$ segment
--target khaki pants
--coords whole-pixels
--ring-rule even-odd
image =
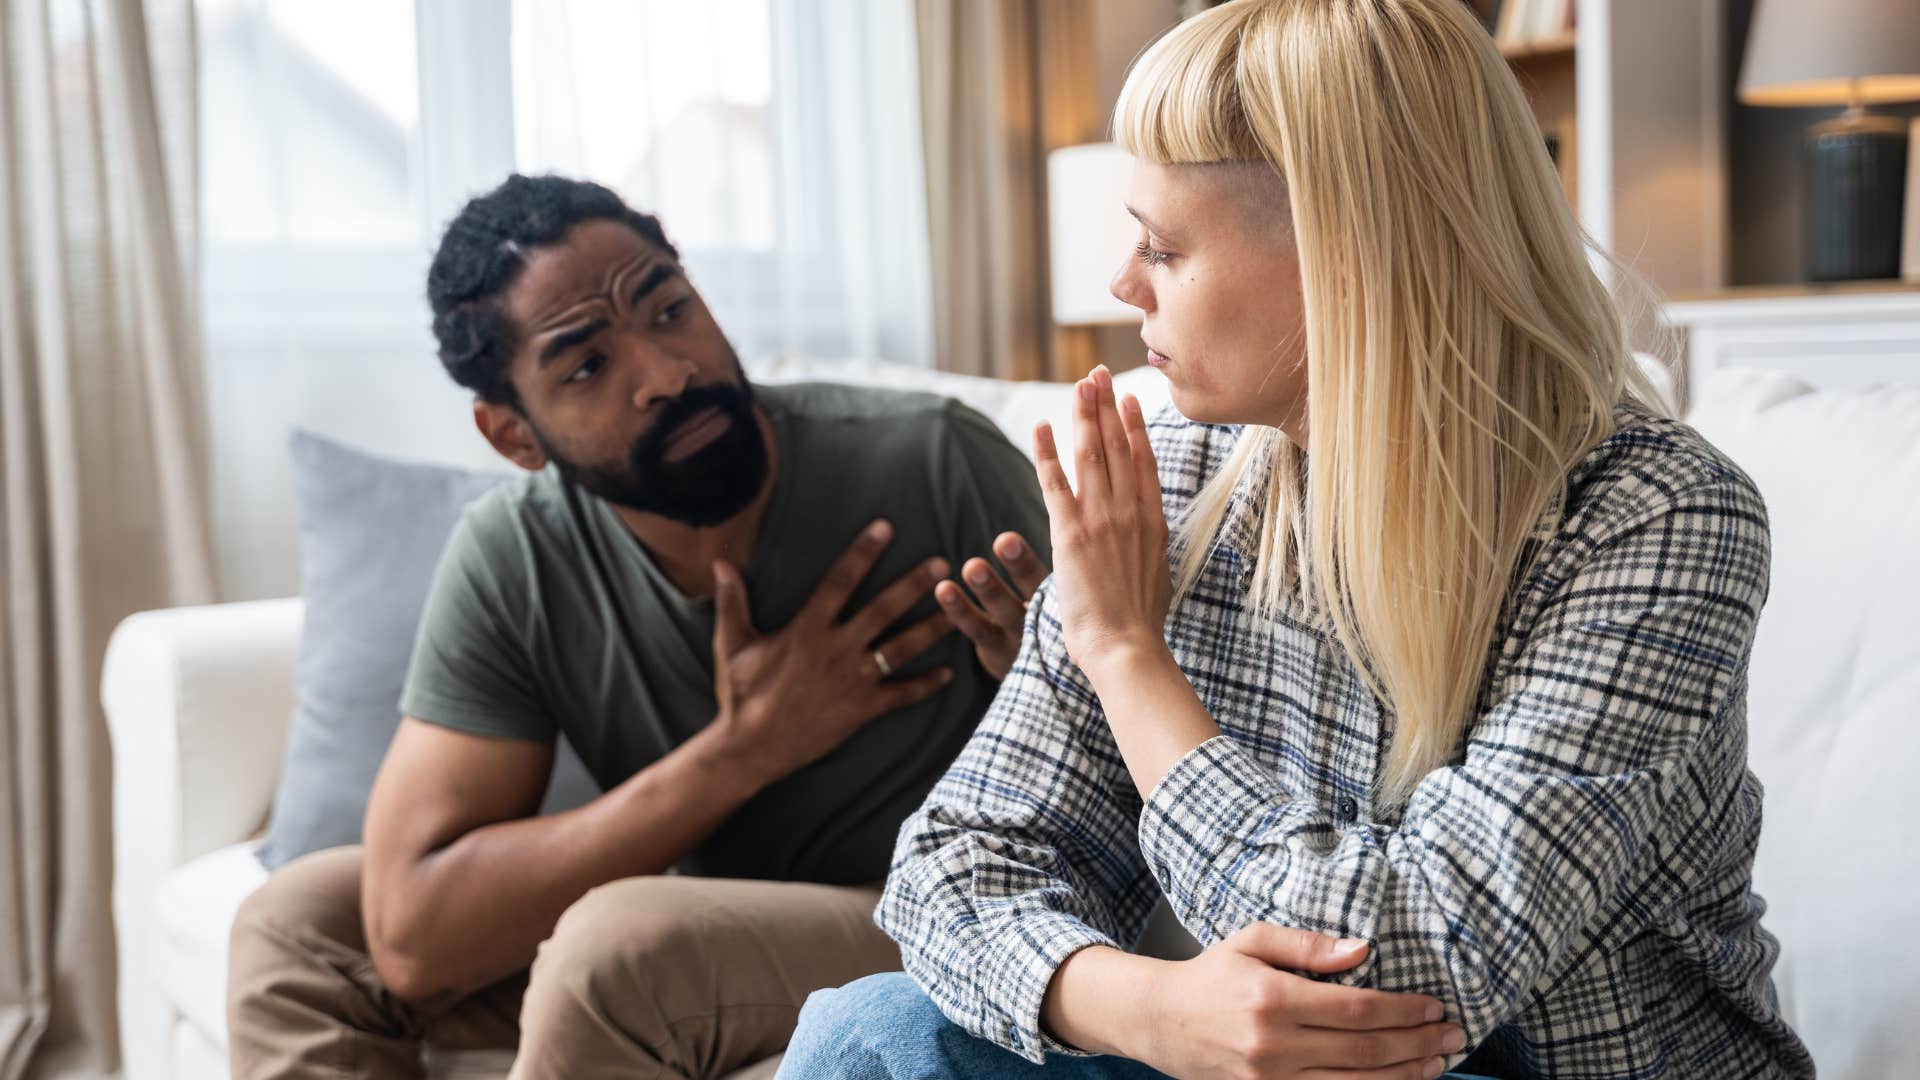
[[[900,966],[897,949],[871,921],[878,889],[664,875],[620,880],[593,890],[567,910],[528,971],[444,1005],[411,1007],[386,991],[370,959],[360,914],[361,851],[346,847],[314,854],[284,867],[244,903],[233,927],[228,990],[230,1056],[234,1080],[262,1077],[423,1077],[422,1050],[517,1049],[515,1078],[607,1076],[713,1078],[783,1050],[809,993]]]

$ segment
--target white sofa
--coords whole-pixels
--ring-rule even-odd
[[[213,1080],[227,1076],[224,996],[228,930],[240,903],[267,875],[252,852],[271,803],[293,705],[294,663],[303,611],[301,599],[293,598],[138,613],[119,626],[108,649],[102,688],[115,761],[115,909],[119,943],[119,1006],[127,1080]],[[1016,444],[1028,449],[1033,425],[1044,416],[1066,431],[1073,403],[1066,387],[946,375],[882,363],[825,365],[760,364],[752,369],[757,381],[794,381],[808,378],[932,389],[966,401],[998,422]],[[446,1076],[497,1076],[506,1073],[506,1055],[464,1054],[429,1058],[432,1073]],[[1164,380],[1145,369],[1123,376],[1122,384],[1152,410],[1167,399]],[[772,1074],[772,1061],[729,1080]],[[1178,937],[1159,946],[1165,952],[1179,949]]]
[[[1755,876],[1784,949],[1775,976],[1787,1014],[1812,1047],[1826,1078],[1863,1080],[1911,1072],[1914,1059],[1904,1040],[1920,1005],[1920,816],[1902,799],[1920,778],[1920,386],[1869,394],[1818,393],[1781,375],[1724,371],[1696,390],[1692,419],[1751,473],[1768,500],[1776,546],[1772,593],[1755,648],[1749,709],[1752,764],[1767,786],[1767,823]],[[121,1025],[129,1080],[211,1080],[226,1076],[224,986],[228,927],[241,900],[266,877],[251,851],[270,803],[293,699],[293,665],[302,612],[298,598],[145,613],[129,618],[113,638],[102,684],[115,758],[115,909],[119,927]],[[1063,386],[1002,383],[865,364],[818,373],[841,380],[924,386],[961,397],[995,419],[1024,449],[1034,420],[1047,415],[1061,428],[1072,404]],[[439,1075],[499,1075],[502,1056],[435,1060]],[[1158,375],[1142,370],[1122,377],[1152,407],[1166,397]],[[761,379],[804,377],[806,370],[757,369]]]

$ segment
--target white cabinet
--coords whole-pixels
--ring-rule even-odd
[[[1819,288],[1730,290],[1724,294],[1676,300],[1665,307],[1667,321],[1685,334],[1689,386],[1696,386],[1708,371],[1727,366],[1754,367],[1786,371],[1822,388],[1849,388],[1890,381],[1920,382],[1920,286],[1884,284]]]

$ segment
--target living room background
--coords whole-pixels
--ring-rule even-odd
[[[221,595],[230,599],[283,595],[297,589],[287,433],[305,426],[381,452],[454,464],[502,464],[473,430],[464,395],[436,365],[424,295],[425,266],[440,229],[464,201],[516,170],[589,176],[659,214],[744,359],[878,357],[923,367],[932,364],[925,216],[912,23],[903,4],[800,5],[797,0],[613,3],[584,0],[339,0],[199,0],[205,333]]]

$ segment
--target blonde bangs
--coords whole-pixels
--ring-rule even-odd
[[[1166,165],[1265,160],[1269,158],[1247,122],[1236,71],[1249,13],[1245,5],[1227,3],[1181,23],[1155,42],[1135,63],[1122,89],[1113,118],[1112,139],[1136,159]]]

